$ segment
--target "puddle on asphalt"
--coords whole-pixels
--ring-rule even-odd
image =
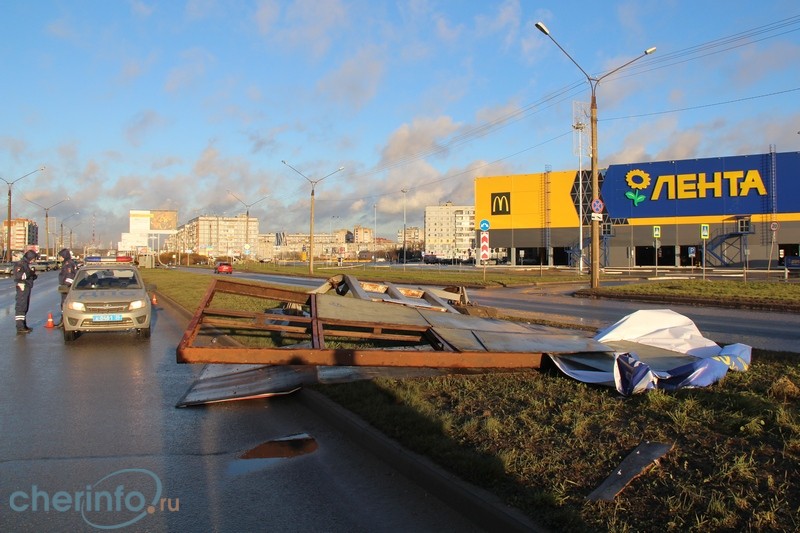
[[[255,472],[286,459],[303,455],[314,452],[318,447],[316,440],[308,434],[302,433],[281,438],[263,443],[241,454],[236,461],[229,463],[227,471],[228,475],[238,475]]]

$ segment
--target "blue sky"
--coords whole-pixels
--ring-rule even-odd
[[[794,0],[745,1],[665,0],[531,2],[522,0],[383,1],[379,0],[170,0],[5,0],[0,6],[4,26],[0,54],[4,74],[0,89],[0,176],[10,182],[43,165],[47,168],[13,185],[13,214],[44,221],[43,210],[24,199],[46,206],[71,198],[50,210],[51,223],[79,211],[65,223],[82,239],[116,244],[131,209],[178,209],[180,223],[200,214],[239,214],[251,203],[250,214],[261,218],[261,231],[308,231],[310,184],[281,160],[315,180],[345,167],[315,186],[317,229],[374,225],[375,210],[379,236],[392,238],[402,225],[405,202],[408,224],[422,226],[424,206],[447,201],[472,205],[474,177],[578,168],[573,129],[574,102],[589,102],[590,90],[583,73],[533,24],[542,20],[554,38],[592,77],[601,75],[655,46],[657,50],[597,86],[600,164],[723,156],[800,149],[800,5]]]

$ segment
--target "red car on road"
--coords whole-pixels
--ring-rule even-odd
[[[214,274],[233,274],[233,268],[231,264],[227,262],[217,262],[214,268]]]

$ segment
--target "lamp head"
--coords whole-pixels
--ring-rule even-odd
[[[548,36],[550,35],[549,31],[545,25],[540,21],[536,23],[535,22],[535,27],[539,30],[544,34]]]
[[[647,55],[649,55],[655,52],[656,51],[656,47],[652,47],[645,50],[644,54]]]

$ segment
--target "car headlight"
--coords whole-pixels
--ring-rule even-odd
[[[85,312],[85,307],[83,303],[81,302],[76,301],[72,301],[67,303],[68,308],[76,311]]]
[[[140,309],[145,307],[146,303],[144,300],[138,300],[131,302],[129,305],[129,310],[133,310]]]

